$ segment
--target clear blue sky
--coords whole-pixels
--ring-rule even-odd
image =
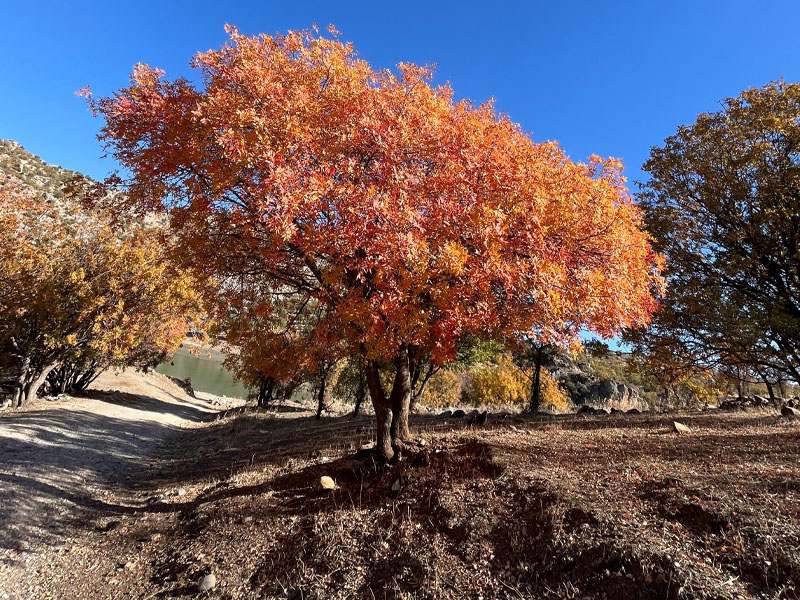
[[[719,99],[782,77],[789,81],[800,81],[800,1],[769,1],[567,2],[549,1],[489,2],[361,2],[237,1],[41,2],[26,0],[4,3],[0,32],[0,138],[14,139],[43,159],[100,178],[115,167],[104,159],[95,136],[100,123],[92,118],[74,91],[88,84],[102,96],[125,84],[132,66],[140,61],[165,69],[170,78],[189,73],[188,61],[196,51],[219,47],[225,39],[223,24],[236,24],[243,33],[275,32],[333,23],[375,67],[390,67],[401,61],[438,64],[437,79],[451,81],[457,96],[479,101],[491,98],[537,140],[557,139],[574,160],[596,153],[623,159],[631,179],[642,178],[640,168],[650,146],[658,144],[680,124],[692,122],[699,112],[717,109]]]

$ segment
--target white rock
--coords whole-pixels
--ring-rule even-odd
[[[673,427],[676,432],[681,433],[687,433],[691,432],[691,429],[685,425],[676,421],[673,421]]]
[[[320,486],[325,490],[333,490],[337,488],[335,481],[331,477],[327,476],[322,476],[320,479]]]
[[[212,573],[204,576],[199,583],[198,588],[200,592],[208,591],[215,587],[217,582],[216,576]]]
[[[180,497],[185,496],[187,492],[184,488],[181,488],[177,490],[177,495]]]

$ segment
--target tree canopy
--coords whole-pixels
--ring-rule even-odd
[[[479,105],[456,99],[450,86],[433,86],[431,69],[403,63],[394,71],[373,69],[331,30],[329,38],[314,30],[277,35],[244,36],[229,27],[230,40],[220,49],[197,54],[192,63],[202,77],[197,86],[186,79],[167,80],[163,72],[145,65],[136,66],[129,86],[108,97],[90,100],[91,108],[106,120],[100,135],[112,155],[132,174],[124,183],[126,208],[166,211],[189,265],[225,280],[224,315],[246,295],[246,311],[277,317],[271,326],[279,335],[305,337],[309,342],[288,347],[317,348],[340,344],[366,359],[369,392],[377,412],[379,452],[388,459],[409,435],[407,421],[411,374],[422,356],[441,364],[454,358],[460,338],[469,333],[513,343],[526,333],[546,343],[574,343],[582,327],[610,337],[624,327],[644,327],[657,306],[652,293],[661,289],[660,260],[643,229],[640,211],[627,194],[619,161],[592,157],[588,164],[571,162],[555,143],[536,143],[490,103]],[[396,375],[390,394],[383,389],[376,368],[386,360],[395,363]],[[301,317],[311,304],[316,308],[313,322]],[[285,362],[302,360],[285,352]]]
[[[665,356],[674,368],[740,368],[774,382],[786,377],[800,382],[800,85],[776,82],[725,100],[721,111],[700,115],[693,125],[682,127],[660,147],[654,148],[644,168],[650,175],[640,194],[649,231],[656,237],[655,247],[666,256],[669,285],[661,310],[650,329],[627,335],[639,351],[663,366]]]

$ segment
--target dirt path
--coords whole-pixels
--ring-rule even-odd
[[[122,372],[105,374],[98,379],[88,397],[40,402],[29,411],[0,415],[0,598],[17,598],[19,590],[9,586],[19,581],[24,572],[29,579],[38,558],[49,552],[59,552],[68,547],[81,528],[93,516],[118,509],[106,502],[120,484],[146,478],[150,460],[157,452],[169,449],[169,441],[182,430],[209,420],[224,406],[212,405],[211,401],[192,398],[163,375]]]

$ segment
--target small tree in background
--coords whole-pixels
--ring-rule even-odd
[[[429,382],[419,397],[418,402],[430,408],[436,408],[446,406],[452,406],[460,403],[462,395],[462,382],[460,377],[454,372],[448,369],[443,369],[436,372],[429,380]]]
[[[478,367],[469,374],[469,396],[471,401],[478,405],[503,405],[514,406],[525,405],[529,398],[530,389],[529,378],[516,365],[509,354],[502,354],[494,364],[485,364]]]

